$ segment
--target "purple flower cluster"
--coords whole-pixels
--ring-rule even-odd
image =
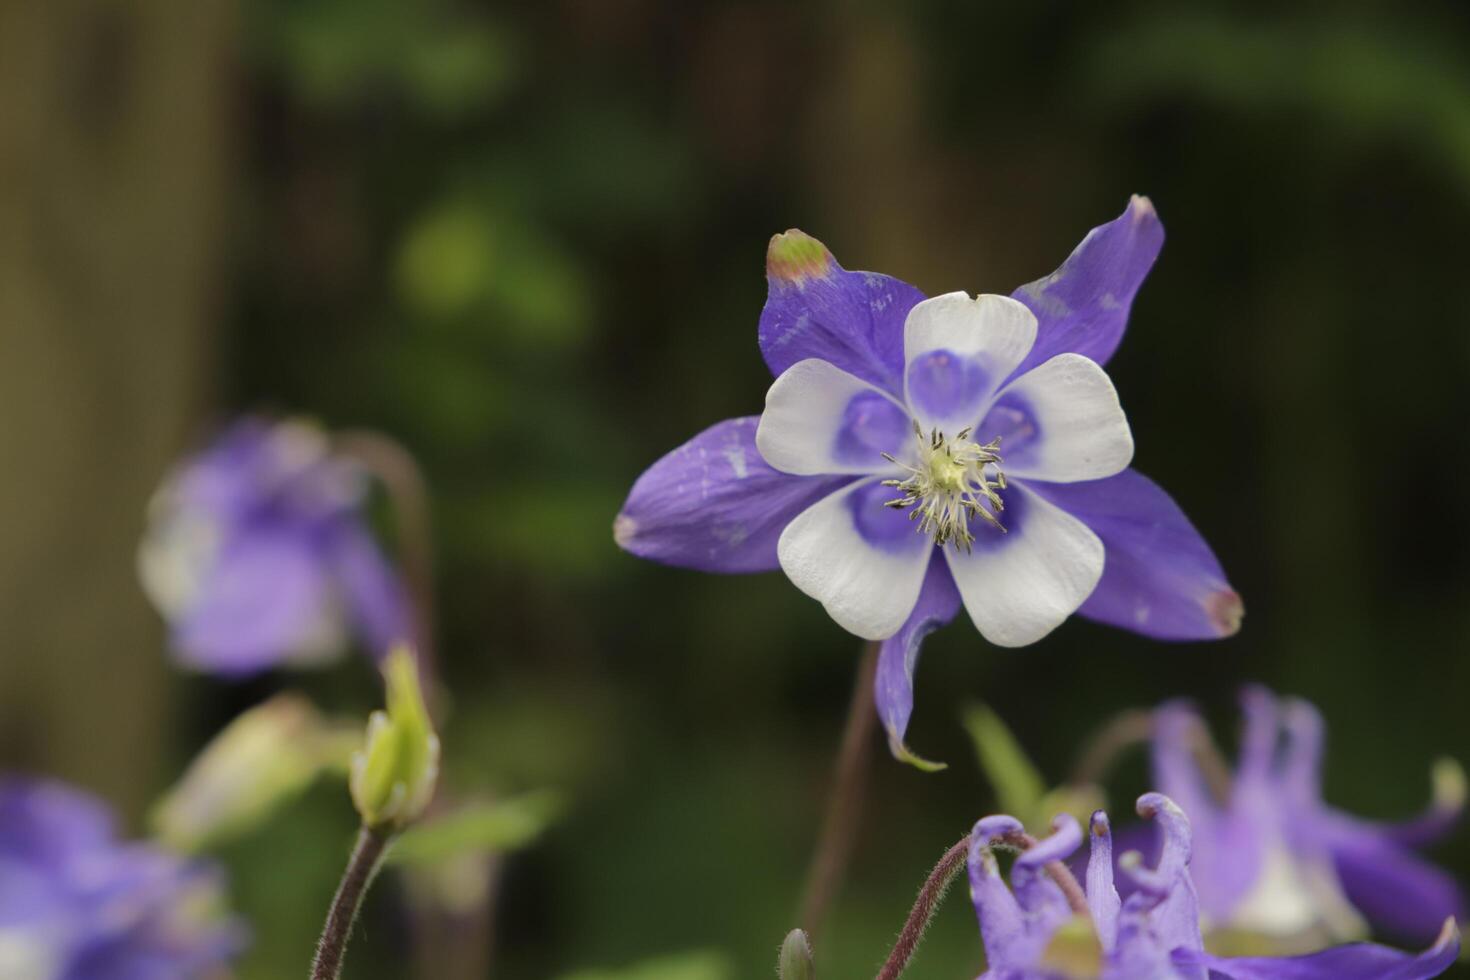
[[[377,656],[409,637],[409,611],[404,589],[370,533],[362,511],[367,478],[356,466],[331,452],[326,434],[306,422],[246,418],[230,426],[203,452],[179,466],[156,495],[138,561],[147,593],[170,623],[173,648],[184,665],[224,675],[247,675],[284,663],[301,663],[335,656],[352,634]]]
[[[616,542],[634,554],[665,563],[717,572],[758,572],[779,567],[847,630],[882,644],[877,681],[878,708],[896,754],[910,759],[902,741],[912,709],[912,679],[922,638],[965,608],[984,637],[1001,646],[1020,646],[1040,639],[1073,613],[1170,641],[1219,638],[1237,631],[1243,607],[1207,544],[1167,493],[1130,467],[1134,440],[1104,365],[1122,339],[1131,303],[1162,245],[1163,229],[1150,202],[1136,196],[1119,218],[1092,231],[1057,271],[1006,296],[952,293],[928,299],[914,287],[888,276],[844,270],[821,243],[795,230],[774,238],[767,257],[769,296],[758,326],[760,349],[775,376],[763,415],[720,422],[664,457],[638,479],[614,525]]]
[[[1104,980],[1422,980],[1446,971],[1459,953],[1459,937],[1453,920],[1446,920],[1432,946],[1416,956],[1369,943],[1351,944],[1296,957],[1221,957],[1206,953],[1200,930],[1200,907],[1190,869],[1193,834],[1189,817],[1167,796],[1152,792],[1138,799],[1138,814],[1159,823],[1162,841],[1157,862],[1148,867],[1136,851],[1118,858],[1116,873],[1127,879],[1127,897],[1116,886],[1111,827],[1104,811],[1093,813],[1084,892],[1061,863],[1081,847],[1083,833],[1075,818],[1064,815],[1055,819],[1051,836],[1032,844],[1017,820],[1006,815],[979,820],[971,836],[969,862],[970,893],[978,916],[988,967],[981,980],[1059,980],[1064,977]],[[996,847],[1025,848],[1013,864],[1008,888],[995,855]]]
[[[0,778],[0,975],[9,980],[186,980],[222,976],[227,963],[244,945],[243,927],[225,914],[221,873],[209,865],[186,861],[149,844],[118,841],[108,809],[92,797],[56,782]]]
[[[1247,688],[1241,697],[1245,720],[1238,766],[1227,786],[1217,786],[1199,762],[1209,736],[1199,715],[1185,702],[1170,702],[1155,711],[1153,750],[1154,785],[1185,808],[1195,834],[1193,874],[1203,912],[1214,926],[1316,945],[1365,934],[1364,918],[1376,928],[1411,941],[1429,942],[1447,917],[1466,918],[1466,898],[1453,877],[1419,857],[1413,850],[1446,835],[1463,815],[1464,789],[1458,769],[1451,766],[1428,810],[1418,817],[1398,824],[1367,821],[1328,806],[1321,797],[1321,764],[1325,739],[1323,719],[1313,705],[1297,699],[1280,699],[1259,686]]]

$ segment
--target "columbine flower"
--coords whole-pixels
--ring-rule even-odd
[[[1239,764],[1227,787],[1200,767],[1198,749],[1209,749],[1207,731],[1195,710],[1181,702],[1170,702],[1156,711],[1153,763],[1156,786],[1182,804],[1196,830],[1194,874],[1204,915],[1212,927],[1268,935],[1287,945],[1315,944],[1364,934],[1359,914],[1384,931],[1420,943],[1433,937],[1446,916],[1465,917],[1465,899],[1453,877],[1423,860],[1411,850],[1443,836],[1459,819],[1464,805],[1464,777],[1452,762],[1437,766],[1435,799],[1423,816],[1398,824],[1369,822],[1328,807],[1321,798],[1322,719],[1314,707],[1302,700],[1278,700],[1266,689],[1252,686],[1242,694],[1245,723]]]
[[[338,654],[350,629],[377,655],[408,637],[409,619],[403,588],[366,527],[361,509],[367,479],[352,463],[332,455],[325,433],[301,420],[272,423],[250,417],[231,426],[204,452],[181,465],[162,486],[151,505],[149,525],[138,561],[145,590],[171,624],[172,645],[184,664],[232,676],[256,672],[283,662],[308,662]]]
[[[722,572],[753,572],[779,567],[850,632],[883,643],[877,681],[878,706],[896,755],[911,758],[901,742],[912,709],[912,676],[922,638],[966,607],[984,637],[1001,646],[1019,646],[1039,640],[1074,612],[1166,640],[1229,636],[1238,628],[1243,608],[1208,546],[1166,493],[1131,468],[1133,439],[1112,384],[1101,367],[1120,342],[1131,302],[1162,244],[1163,230],[1149,201],[1136,197],[1121,217],[1092,231],[1056,273],[1005,296],[953,293],[926,300],[916,288],[886,276],[843,270],[821,243],[796,230],[774,237],[767,257],[769,297],[760,321],[760,349],[776,377],[762,415],[719,423],[657,462],[638,480],[614,526],[617,543],[635,554],[670,564]]]
[[[1417,956],[1366,943],[1343,946],[1306,956],[1275,958],[1224,958],[1204,951],[1196,897],[1189,873],[1191,842],[1190,822],[1170,798],[1151,792],[1138,799],[1138,814],[1158,821],[1163,840],[1157,864],[1147,868],[1137,851],[1122,856],[1117,865],[1132,889],[1125,901],[1115,887],[1110,825],[1104,811],[1093,813],[1085,893],[1061,863],[1080,847],[1083,833],[1075,818],[1063,814],[1053,822],[1054,834],[1037,843],[1026,837],[1019,822],[1008,816],[989,817],[977,823],[971,837],[969,864],[970,887],[988,960],[983,980],[1057,980],[1061,978],[1113,980],[1414,980],[1436,976],[1448,969],[1458,955],[1459,939],[1453,920],[1446,921],[1435,944]],[[1010,888],[1000,874],[995,848],[1025,848],[1012,865]]]
[[[184,861],[149,844],[118,842],[108,809],[92,797],[54,782],[10,778],[0,780],[0,975],[9,980],[110,980],[120,978],[184,980],[217,976],[243,945],[243,928],[225,915],[222,876],[213,866]]]

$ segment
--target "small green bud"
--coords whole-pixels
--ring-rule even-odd
[[[353,800],[365,826],[400,830],[417,820],[430,802],[437,782],[440,748],[421,693],[416,659],[405,646],[391,652],[384,669],[387,692],[387,711],[374,711],[369,720],[364,747],[352,757],[350,785]]]
[[[815,973],[810,946],[805,932],[800,929],[793,929],[786,937],[781,947],[778,963],[778,977],[782,980],[814,980]]]

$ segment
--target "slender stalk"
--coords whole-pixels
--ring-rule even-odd
[[[870,641],[864,647],[834,770],[833,782],[817,843],[808,872],[798,921],[814,941],[838,890],[852,849],[860,815],[876,719],[874,689],[879,643]]]
[[[396,525],[400,564],[409,594],[414,634],[413,638],[426,690],[437,693],[439,681],[435,645],[436,608],[433,569],[433,548],[428,485],[413,455],[399,443],[386,435],[372,430],[350,430],[336,435],[335,447],[339,453],[354,460],[382,486],[390,501]]]
[[[388,833],[364,826],[360,830],[357,840],[330,908],[318,943],[310,980],[337,980],[340,976],[345,949],[365,896],[379,868],[391,837]]]
[[[902,975],[953,880],[965,866],[971,840],[968,834],[947,850],[924,883],[895,944],[875,980],[897,980]]]
[[[1099,784],[1119,756],[1135,745],[1149,741],[1153,727],[1152,712],[1140,709],[1130,709],[1115,715],[1086,742],[1087,748],[1074,767],[1070,781],[1072,785]]]

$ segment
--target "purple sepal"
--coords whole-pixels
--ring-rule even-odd
[[[629,553],[665,564],[712,572],[743,573],[777,569],[776,543],[784,527],[801,512],[854,477],[799,477],[777,471],[767,464],[754,444],[759,416],[735,418],[714,425],[657,461],[638,478],[614,524],[614,539]]]
[[[1020,375],[1060,353],[1075,352],[1103,365],[1112,356],[1123,336],[1132,301],[1162,247],[1165,232],[1149,199],[1135,195],[1119,218],[1091,230],[1058,270],[1018,289],[1011,295],[1032,310],[1038,321],[1036,344],[1012,377]]]
[[[413,643],[416,639],[411,609],[402,583],[375,540],[365,529],[355,524],[347,524],[339,527],[327,548],[328,558],[341,585],[343,599],[352,611],[350,617],[365,648],[381,659],[398,643]]]
[[[1213,551],[1180,508],[1162,488],[1136,470],[1129,469],[1106,479],[1068,484],[1027,481],[1026,487],[1085,522],[1104,543],[1106,558],[1102,579],[1078,612],[1088,618],[1163,640],[1200,640],[1227,637],[1238,631],[1244,610],[1239,596],[1229,584]]]
[[[898,633],[882,642],[875,681],[875,701],[879,716],[887,732],[890,749],[895,758],[925,770],[932,771],[944,768],[945,764],[925,760],[909,750],[903,739],[913,706],[913,677],[922,643],[929,634],[953,620],[961,606],[961,599],[945,561],[932,560],[929,565],[917,605]]]
[[[99,800],[58,782],[0,776],[0,933],[7,939],[4,975],[72,980],[170,980],[221,975],[246,942],[245,926],[225,912],[225,882],[219,868],[206,862],[188,861],[147,843],[119,841],[114,834],[112,815]]]
[[[895,395],[903,396],[904,325],[908,312],[925,297],[916,287],[882,274],[844,271],[823,244],[796,229],[772,237],[767,256],[768,298],[759,321],[759,346],[769,367],[778,376],[798,361],[818,357]]]
[[[1198,951],[1178,950],[1173,957],[1178,966],[1208,969],[1211,980],[1424,980],[1442,975],[1453,965],[1459,954],[1460,942],[1454,919],[1445,921],[1434,946],[1417,955],[1370,943],[1353,943],[1302,956],[1276,958],[1254,957],[1231,958],[1214,956]]]
[[[1454,876],[1438,868],[1371,825],[1357,821],[1336,811],[1325,817],[1322,833],[1344,892],[1351,904],[1377,927],[1392,936],[1417,943],[1432,940],[1446,916],[1465,922],[1467,914],[1465,896]]]
[[[225,676],[243,676],[264,670],[293,655],[317,626],[331,622],[329,585],[311,538],[293,529],[262,526],[229,541],[201,583],[199,599],[174,621],[173,644],[182,662]]]

